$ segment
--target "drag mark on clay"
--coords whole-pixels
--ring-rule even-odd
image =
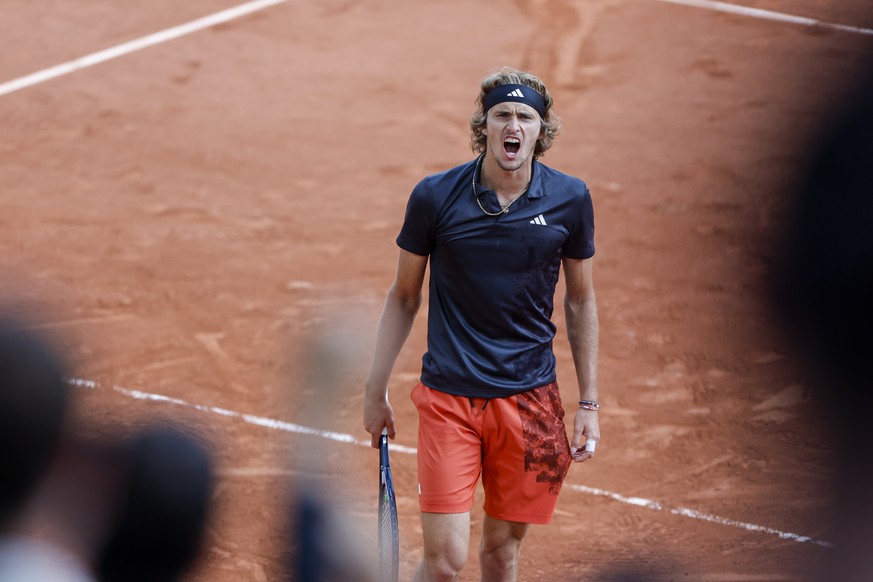
[[[222,416],[236,418],[253,425],[286,432],[316,436],[330,440],[369,448],[371,443],[348,434],[320,430],[288,422],[238,412],[218,407],[193,404],[180,399],[158,394],[129,389],[112,385],[111,389],[121,394],[134,399],[176,405]],[[686,508],[668,508],[659,502],[637,497],[628,497],[614,492],[587,486],[565,483],[566,488],[579,492],[607,498],[625,504],[657,511],[665,511],[673,515],[704,521],[719,525],[738,528],[753,532],[775,535],[781,538],[801,543],[808,543],[827,548],[833,548],[832,543],[793,533],[781,531],[777,529],[720,517]],[[102,389],[101,383],[88,379],[68,378],[67,382],[71,385],[88,390]],[[417,448],[395,444],[391,444],[392,451],[407,454],[417,454]]]

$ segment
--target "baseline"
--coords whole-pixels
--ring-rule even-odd
[[[289,1],[287,0],[255,0],[250,2],[180,25],[127,42],[41,71],[0,84],[0,96],[35,85],[130,53],[233,20],[257,11]]]
[[[275,430],[321,437],[329,440],[371,448],[370,441],[356,438],[349,434],[321,430],[293,423],[238,412],[218,407],[195,404],[176,398],[113,385],[112,390],[134,399],[166,403],[224,416],[240,419],[247,423]],[[764,533],[800,543],[808,543],[832,549],[833,543],[794,533],[781,531],[777,529],[721,517],[686,508],[670,508],[656,501],[635,497],[627,497],[617,493],[587,486],[565,483],[564,487],[580,492],[605,497],[626,504],[658,511],[665,511],[671,514],[759,533]],[[66,380],[72,385],[89,389],[101,389],[101,384],[91,380],[75,378]],[[417,454],[416,448],[395,444],[391,444],[391,451],[408,454]]]
[[[121,56],[207,28],[211,27],[272,6],[287,2],[289,0],[255,0],[232,8],[101,51],[0,84],[0,96],[14,92]],[[763,19],[867,35],[873,35],[873,29],[825,22],[810,18],[712,0],[658,0],[663,2],[718,11]]]
[[[751,17],[767,20],[782,22],[839,31],[868,35],[873,35],[873,29],[870,29],[848,25],[823,22],[812,18],[804,17],[768,10],[755,8],[714,0],[658,0],[664,2]]]

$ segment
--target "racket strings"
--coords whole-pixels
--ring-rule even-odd
[[[383,582],[397,582],[399,573],[399,529],[395,496],[392,479],[387,457],[387,450],[382,450],[380,457],[379,519],[378,537],[381,577]]]

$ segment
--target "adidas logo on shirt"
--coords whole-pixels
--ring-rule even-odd
[[[525,96],[523,92],[519,89],[516,89],[506,95],[510,97],[524,98]]]
[[[532,224],[541,225],[546,227],[547,223],[543,215],[544,214],[539,214],[538,216],[528,222]]]

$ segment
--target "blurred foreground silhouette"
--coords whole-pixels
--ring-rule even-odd
[[[49,339],[36,334],[32,324],[0,316],[0,579],[4,582],[172,581],[180,578],[194,562],[199,550],[214,481],[211,456],[206,448],[194,438],[170,426],[153,426],[135,431],[119,431],[87,438],[73,430],[69,412],[71,396],[67,364]]]
[[[794,214],[777,269],[774,302],[785,327],[798,342],[798,350],[817,379],[817,396],[821,396],[821,411],[833,442],[835,472],[833,480],[836,526],[835,549],[828,556],[823,570],[816,579],[837,582],[873,580],[873,456],[869,453],[873,447],[873,387],[869,367],[873,350],[873,61],[869,60],[852,102],[840,104],[814,148],[810,166],[801,172],[801,188],[794,199]]]

